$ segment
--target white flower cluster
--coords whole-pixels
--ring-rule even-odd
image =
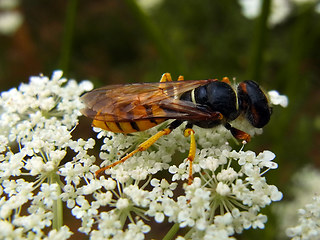
[[[62,71],[56,71],[50,79],[43,76],[30,78],[30,83],[1,94],[0,144],[0,228],[8,230],[0,232],[0,238],[29,238],[68,239],[72,233],[68,227],[61,222],[63,203],[81,223],[79,231],[90,236],[91,239],[145,239],[152,227],[146,223],[150,218],[154,218],[156,224],[169,222],[180,228],[189,228],[187,234],[177,239],[233,239],[233,235],[249,228],[263,228],[268,218],[260,213],[261,209],[275,201],[279,201],[282,197],[276,186],[268,185],[264,175],[268,170],[278,168],[273,160],[276,156],[267,150],[257,155],[253,151],[233,150],[228,141],[233,139],[231,133],[221,126],[211,129],[194,128],[198,148],[193,166],[194,182],[190,185],[186,184],[189,172],[187,160],[183,161],[188,151],[189,141],[183,134],[183,126],[176,129],[169,135],[161,138],[147,151],[136,154],[123,163],[107,170],[105,175],[95,178],[94,172],[100,168],[94,164],[95,158],[87,152],[95,146],[94,140],[72,139],[71,132],[77,124],[82,106],[79,97],[83,92],[92,89],[92,84],[88,82],[78,83],[62,78]],[[103,139],[99,157],[103,160],[102,165],[110,164],[158,131],[163,125],[149,130],[126,136],[97,129],[98,137]],[[252,135],[259,132],[241,120],[232,123]],[[172,175],[166,179],[158,179],[153,176],[162,171]],[[49,228],[49,234],[44,236]]]
[[[61,71],[55,71],[51,79],[43,76],[31,77],[29,84],[21,84],[18,89],[14,88],[6,92],[1,92],[0,103],[0,192],[0,239],[7,239],[40,238],[45,236],[45,229],[55,224],[57,217],[55,210],[61,198],[61,186],[65,183],[60,180],[62,167],[61,162],[65,159],[68,149],[73,149],[75,156],[70,158],[66,165],[83,166],[91,166],[94,159],[86,154],[86,150],[94,145],[94,139],[73,141],[70,134],[77,123],[80,115],[79,108],[83,107],[79,99],[80,94],[91,89],[93,85],[87,81],[79,84],[75,81],[64,79]],[[71,234],[68,227],[55,225],[56,230],[51,230],[47,236],[51,239],[67,239]]]
[[[188,139],[183,136],[183,126],[178,128],[169,135],[158,140],[153,149],[133,156],[125,162],[106,171],[122,185],[134,181],[135,191],[130,191],[126,207],[130,206],[132,212],[132,205],[140,208],[136,213],[139,217],[142,208],[149,209],[143,214],[155,218],[156,222],[162,222],[166,219],[170,222],[178,223],[181,229],[187,227],[191,229],[185,237],[187,239],[227,239],[236,233],[241,233],[244,229],[255,228],[263,228],[267,220],[266,216],[260,213],[260,210],[273,201],[279,201],[282,197],[276,186],[268,185],[264,175],[268,170],[277,168],[277,164],[272,160],[276,157],[271,151],[265,151],[257,155],[251,151],[236,151],[232,149],[227,140],[232,138],[231,134],[221,126],[213,129],[203,129],[194,127],[198,148],[193,167],[194,176],[199,174],[191,185],[183,184],[185,193],[177,196],[172,192],[176,187],[179,180],[187,181],[188,177],[188,162],[181,160],[178,166],[171,163],[174,154],[178,151],[185,153],[188,149]],[[101,149],[100,158],[105,159],[104,166],[118,158],[118,152],[121,156],[129,147],[145,140],[158,130],[153,129],[128,136],[120,135],[95,129],[99,132],[98,137],[104,137],[104,143]],[[151,184],[153,188],[152,192],[143,191],[143,194],[138,191],[136,184],[149,176],[167,168],[172,175],[172,183],[170,184],[165,180],[152,179]],[[243,124],[241,129],[250,130],[248,124]],[[143,203],[135,203],[136,199],[144,199]],[[241,126],[241,121],[236,124]]]
[[[316,240],[320,238],[320,196],[314,196],[312,202],[305,205],[304,209],[299,209],[298,212],[299,218],[299,222],[297,226],[289,228],[286,230],[286,234],[294,240],[306,239],[311,240]]]
[[[285,201],[277,204],[273,207],[275,213],[279,219],[280,229],[284,235],[285,234],[295,240],[302,239],[320,239],[320,193],[319,189],[320,173],[315,167],[307,166],[296,173],[292,178],[292,187],[289,189],[291,197],[289,201]]]

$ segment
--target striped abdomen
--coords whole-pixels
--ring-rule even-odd
[[[130,133],[139,131],[143,131],[153,127],[167,120],[166,113],[162,108],[155,104],[151,105],[139,105],[132,108],[130,104],[126,106],[132,110],[126,111],[126,107],[122,108],[116,108],[114,115],[101,114],[97,113],[96,117],[91,124],[95,127],[101,128],[105,130],[117,133]],[[127,120],[121,119],[117,119],[117,117],[124,113],[125,112]]]
[[[131,133],[139,131],[143,131],[153,127],[165,121],[166,119],[149,119],[147,120],[141,120],[122,122],[106,122],[97,120],[93,120],[92,125],[92,126],[100,128],[109,131],[117,133]]]

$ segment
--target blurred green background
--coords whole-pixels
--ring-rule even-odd
[[[320,166],[320,15],[316,10],[317,1],[298,4],[294,1],[286,1],[287,5],[279,5],[280,0],[265,0],[261,2],[261,12],[255,17],[248,18],[243,13],[243,6],[237,1],[146,0],[137,2],[133,0],[101,0],[95,1],[73,0],[31,0],[22,2],[9,10],[21,14],[23,21],[13,33],[0,35],[0,85],[1,91],[17,86],[22,82],[28,82],[29,76],[42,74],[50,76],[54,69],[64,69],[65,77],[80,80],[88,79],[94,82],[95,87],[115,83],[142,82],[157,82],[163,72],[170,72],[174,79],[183,74],[187,80],[196,79],[219,78],[226,76],[242,81],[250,78],[256,81],[267,90],[275,89],[289,97],[289,106],[285,109],[276,106],[271,121],[265,128],[263,134],[254,138],[245,148],[260,151],[268,149],[275,153],[279,168],[267,174],[268,182],[277,186],[284,194],[284,200],[291,198],[287,192],[292,174],[304,166],[309,164],[316,168]],[[241,239],[257,237],[261,239],[275,239],[276,217],[269,216],[269,220],[264,231],[247,231]],[[82,128],[81,132],[88,135],[89,128]],[[0,10],[0,14],[8,10]]]

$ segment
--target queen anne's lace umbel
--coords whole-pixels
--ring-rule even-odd
[[[56,71],[50,79],[44,76],[32,77],[29,84],[21,84],[19,88],[3,92],[0,99],[1,112],[0,123],[0,195],[0,230],[0,238],[29,238],[68,239],[72,234],[71,230],[60,222],[62,215],[59,211],[64,202],[65,209],[70,209],[73,216],[81,222],[80,232],[90,235],[91,239],[144,239],[147,233],[163,222],[175,223],[181,228],[189,228],[188,234],[177,239],[231,239],[234,234],[250,228],[263,228],[268,218],[259,211],[274,201],[279,201],[282,197],[276,186],[268,184],[264,174],[269,170],[278,168],[274,161],[275,155],[270,151],[266,150],[258,154],[248,150],[233,150],[228,142],[232,137],[228,130],[221,127],[210,129],[194,128],[198,147],[193,169],[195,179],[191,185],[184,183],[188,177],[188,162],[183,160],[186,156],[190,140],[183,136],[183,126],[174,130],[171,134],[158,140],[149,150],[135,155],[122,164],[107,170],[107,174],[95,179],[94,172],[100,168],[95,163],[95,157],[87,152],[95,147],[95,140],[72,139],[71,134],[78,122],[82,105],[78,96],[92,88],[92,83],[85,81],[77,85],[76,81],[63,79],[61,71]],[[103,161],[102,165],[109,164],[117,159],[132,147],[144,141],[158,130],[159,127],[127,136],[94,129],[103,140],[99,156]],[[252,128],[242,118],[233,125],[253,135],[261,130]],[[172,175],[167,179],[158,179],[153,175],[163,170]],[[273,93],[271,102],[284,105],[284,99]],[[155,224],[149,227],[149,218],[154,218]]]

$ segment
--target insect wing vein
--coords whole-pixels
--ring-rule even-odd
[[[193,115],[202,118],[208,117],[208,114],[198,109],[196,105],[190,102],[184,101],[177,99],[181,94],[185,92],[206,84],[213,80],[197,80],[193,81],[188,81],[153,83],[141,83],[118,85],[113,85],[100,88],[87,93],[81,97],[86,106],[81,112],[86,116],[101,121],[129,121],[154,118],[164,118],[191,119]],[[150,114],[147,113],[146,106],[153,108],[157,105],[165,111],[165,113],[158,109]]]

